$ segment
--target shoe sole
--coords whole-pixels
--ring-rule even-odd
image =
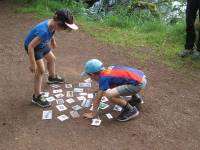
[[[47,81],[48,84],[61,84],[65,83],[65,81],[61,82],[59,82]]]
[[[37,105],[43,108],[46,108],[51,106],[51,103],[50,105],[46,105],[46,106],[41,105],[33,100],[32,99],[32,103]]]
[[[133,115],[126,119],[122,120],[116,119],[121,122],[125,122],[137,117],[139,115],[139,111],[137,111],[137,113]]]

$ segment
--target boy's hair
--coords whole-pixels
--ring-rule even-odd
[[[100,75],[101,71],[93,73],[90,73],[96,75]]]
[[[71,13],[68,9],[60,9],[62,10],[58,10],[56,11],[54,17],[53,15],[53,20],[58,22],[62,22],[58,25],[65,27],[66,27],[68,26],[64,23],[73,24],[73,17]]]

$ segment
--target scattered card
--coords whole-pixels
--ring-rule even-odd
[[[70,118],[66,115],[61,115],[57,117],[62,123],[64,121]]]
[[[62,99],[57,99],[56,101],[58,105],[63,104],[64,104],[64,100]]]
[[[45,98],[49,97],[49,92],[41,92],[41,93]]]
[[[60,86],[61,85],[54,84],[50,84],[51,87],[55,88],[59,88]]]
[[[88,94],[86,93],[79,93],[80,96],[86,96]]]
[[[47,120],[52,119],[52,110],[46,110],[48,111],[43,111],[42,118],[43,120]]]
[[[107,102],[108,101],[107,97],[103,96],[101,100],[101,102]]]
[[[91,87],[91,83],[89,82],[81,82],[80,84],[79,82],[79,87],[86,88],[90,88]]]
[[[81,106],[85,108],[89,108],[91,105],[92,101],[89,99],[86,100],[86,99],[82,102]]]
[[[76,98],[80,101],[82,101],[86,100],[85,96],[80,96]]]
[[[76,101],[72,98],[70,98],[65,101],[70,104],[75,102]]]
[[[122,111],[122,107],[118,105],[115,105],[113,109],[113,110],[121,112],[119,111]]]
[[[64,106],[66,105],[61,104],[59,105],[57,105],[56,107],[59,111],[63,111],[68,109]]]
[[[56,89],[58,90],[53,90],[54,95],[55,94],[58,93],[62,93],[62,89]]]
[[[100,102],[99,106],[100,107],[98,108],[103,110],[109,107],[109,105],[105,103],[101,102]]]
[[[94,97],[93,93],[90,93],[87,95],[89,99],[95,98]]]
[[[89,83],[93,82],[92,81],[91,78],[87,78],[89,79],[85,79],[84,82]]]
[[[108,119],[113,119],[113,117],[110,113],[106,113],[108,114],[104,114],[106,115]]]
[[[99,119],[92,119],[92,121],[91,125],[94,126],[100,126],[100,125],[102,121]]]
[[[72,109],[77,111],[81,109],[82,107],[78,105],[76,105],[72,107]]]
[[[93,111],[93,104],[91,104],[90,111]]]
[[[65,84],[65,88],[72,88],[72,84]]]
[[[72,118],[79,118],[80,116],[78,112],[76,111],[70,111],[70,116],[71,114]]]
[[[80,92],[78,93],[83,92],[83,89],[81,88],[74,88],[74,92]]]
[[[55,95],[56,98],[60,98],[64,97],[64,94],[60,93]]]
[[[51,97],[48,97],[45,99],[49,102],[51,102],[55,100],[55,99],[52,95]]]
[[[66,97],[71,98],[69,97],[73,97],[73,91],[67,91],[66,93]]]

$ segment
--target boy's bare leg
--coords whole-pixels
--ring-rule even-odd
[[[37,65],[37,72],[35,73],[34,80],[34,93],[36,97],[40,94],[41,90],[42,82],[43,75],[45,71],[45,67],[44,64],[43,59],[38,60],[36,61]]]
[[[50,51],[46,56],[45,54],[45,58],[47,61],[47,67],[49,74],[50,77],[55,77],[55,62],[56,58],[52,51]]]

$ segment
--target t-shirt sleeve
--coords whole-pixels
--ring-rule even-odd
[[[100,78],[99,83],[99,88],[100,90],[105,91],[110,88],[109,82],[110,81],[105,78]]]

